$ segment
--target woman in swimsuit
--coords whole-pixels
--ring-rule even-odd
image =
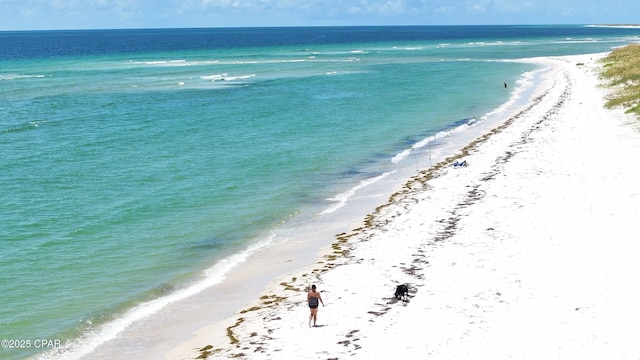
[[[311,313],[309,319],[309,327],[313,319],[313,326],[316,326],[318,306],[319,306],[318,302],[320,302],[324,307],[324,303],[322,299],[319,291],[316,291],[316,286],[312,285],[311,289],[308,293],[308,302]]]

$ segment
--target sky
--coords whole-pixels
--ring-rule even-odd
[[[554,24],[627,24],[640,22],[640,1],[636,0],[307,0],[0,0],[0,30],[44,30],[89,29],[234,27],[399,25]]]

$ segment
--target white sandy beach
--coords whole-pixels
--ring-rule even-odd
[[[626,359],[640,360],[640,345],[637,328],[640,323],[640,291],[636,287],[640,274],[640,244],[636,221],[640,220],[640,134],[632,116],[603,107],[606,90],[598,86],[599,54],[539,59],[553,67],[548,88],[533,104],[491,134],[476,141],[460,153],[411,180],[404,189],[364,221],[362,227],[337,237],[334,245],[323,252],[316,263],[277,279],[240,313],[220,323],[203,328],[188,341],[168,354],[167,359],[224,358],[271,359]],[[308,327],[307,287],[316,283],[327,306],[319,308],[318,327]],[[410,286],[409,302],[398,301],[393,297],[396,285],[404,283]],[[458,169],[449,165],[455,160],[466,160],[470,166]]]

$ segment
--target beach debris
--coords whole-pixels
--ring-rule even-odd
[[[464,167],[468,166],[468,162],[465,160],[461,161],[456,160],[453,164],[453,167],[456,168]]]

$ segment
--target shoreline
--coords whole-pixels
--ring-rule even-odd
[[[112,320],[68,344],[61,351],[42,355],[38,359],[48,359],[50,355],[57,359],[89,358],[96,360],[111,358],[125,349],[130,355],[140,359],[161,359],[175,347],[210,325],[231,317],[254,302],[257,296],[273,279],[298,270],[314,263],[318,257],[318,253],[330,248],[338,233],[345,233],[362,226],[363,218],[388,201],[390,195],[400,190],[419,169],[429,167],[432,161],[436,162],[468,143],[468,139],[473,138],[495,122],[501,122],[506,113],[523,106],[523,100],[532,90],[531,81],[539,69],[525,72],[518,82],[523,81],[525,85],[512,84],[511,89],[523,90],[511,95],[506,103],[501,104],[478,120],[474,117],[473,124],[461,123],[430,134],[426,138],[393,157],[391,170],[384,166],[380,167],[385,173],[361,181],[358,185],[331,199],[340,205],[335,210],[332,204],[323,211],[318,207],[319,214],[303,213],[302,220],[292,217],[292,221],[283,222],[283,227],[270,232],[241,252],[229,256],[205,271],[200,278],[194,280],[178,290],[119,314]],[[400,166],[394,161],[399,158]]]
[[[167,359],[189,359],[209,357],[271,358],[274,353],[279,356],[308,354],[308,358],[324,357],[361,356],[397,351],[384,349],[375,341],[391,334],[398,344],[407,344],[399,353],[411,356],[425,353],[459,355],[451,345],[462,341],[480,349],[482,336],[462,336],[475,329],[479,335],[488,330],[495,340],[511,335],[500,331],[497,325],[483,330],[481,324],[505,323],[514,328],[507,318],[483,319],[487,311],[506,306],[511,315],[525,316],[515,311],[537,296],[523,290],[522,280],[513,280],[520,264],[509,259],[523,257],[522,250],[507,240],[513,241],[538,256],[547,254],[524,240],[532,240],[532,234],[520,234],[516,225],[506,224],[496,214],[503,214],[525,229],[529,224],[520,215],[529,204],[533,209],[530,217],[546,222],[552,221],[543,213],[563,204],[543,196],[552,193],[562,199],[563,193],[550,191],[550,182],[532,198],[518,199],[526,191],[509,181],[507,175],[514,168],[528,176],[517,178],[524,183],[553,171],[537,163],[516,160],[525,155],[539,157],[531,149],[546,139],[552,126],[579,126],[565,123],[572,113],[592,117],[577,105],[583,105],[573,92],[585,92],[593,99],[603,102],[603,92],[594,80],[594,57],[600,58],[601,54],[543,58],[557,64],[553,71],[562,75],[546,93],[536,96],[534,102],[500,126],[475,140],[460,151],[413,178],[385,204],[377,207],[364,221],[364,225],[339,235],[317,255],[317,262],[278,278],[241,312],[222,321],[202,327],[192,338],[170,352]],[[313,283],[317,284],[327,305],[319,311],[319,329],[308,329],[304,291]],[[448,339],[432,324],[427,326],[442,346],[426,346],[425,335],[407,335],[408,323],[423,324],[418,320],[426,314],[433,315],[429,319],[450,332]],[[560,224],[551,222],[551,227],[537,226],[533,232],[549,240],[543,249],[564,248],[564,244],[551,242]],[[394,284],[410,284],[410,302],[398,304],[393,298]],[[605,110],[595,102],[584,106],[596,114],[625,120],[621,111]],[[488,288],[466,297],[461,295],[479,287],[461,275],[477,278],[479,284],[492,283]],[[469,159],[470,167],[455,169],[448,166],[453,160],[462,158]],[[467,247],[487,256],[477,260],[473,253],[464,253]],[[461,281],[463,289],[447,284],[448,279]],[[576,176],[553,157],[559,167],[568,172],[567,179]],[[588,308],[579,301],[572,312]],[[583,154],[577,153],[567,160],[571,164]],[[591,86],[583,89],[574,83],[578,80]],[[488,273],[474,274],[488,267],[496,267]],[[460,298],[481,303],[472,307]],[[591,181],[587,175],[578,174],[584,183]],[[504,194],[497,190],[495,183],[502,183]],[[451,314],[453,320],[449,320],[437,311]],[[466,237],[479,238],[468,245]],[[587,216],[580,206],[576,214]],[[480,214],[485,214],[487,221],[479,221]],[[569,217],[577,224],[579,219],[575,215]],[[530,282],[536,284],[535,276],[529,276]],[[505,273],[513,277],[504,282]],[[407,345],[409,338],[418,343]],[[593,149],[590,153],[594,158],[598,153]],[[313,331],[315,339],[305,331]],[[552,357],[560,354],[542,353]],[[397,242],[403,240],[401,250]],[[584,229],[579,234],[589,235]],[[495,252],[503,256],[494,258]]]
[[[337,220],[344,215],[338,212],[324,222],[332,225],[329,231],[324,231],[324,242],[319,243],[315,233],[313,237],[316,241],[304,241],[274,248],[279,253],[260,252],[260,257],[268,259],[279,259],[272,262],[253,257],[250,269],[244,264],[242,269],[235,269],[252,276],[260,274],[260,266],[270,266],[280,262],[290,262],[303,252],[307,256],[290,270],[279,274],[275,280],[271,279],[268,286],[262,288],[251,297],[244,307],[236,307],[236,315],[258,310],[264,306],[276,305],[285,298],[274,295],[263,295],[257,298],[255,294],[283,287],[285,291],[299,292],[302,290],[288,283],[295,282],[299,279],[284,279],[291,274],[305,272],[303,277],[318,277],[323,273],[339,265],[334,262],[347,251],[341,248],[348,245],[349,238],[372,226],[372,217],[382,209],[393,205],[402,194],[407,191],[408,184],[416,181],[416,176],[409,173],[406,169],[387,178],[388,182],[374,186],[392,186],[396,191],[388,191],[388,198],[376,196],[369,198],[370,194],[352,197],[348,202],[361,202],[356,207],[360,210],[369,208],[360,216],[346,216],[352,221],[347,223]],[[450,140],[427,158],[420,159],[419,166],[419,174],[439,169],[441,165],[432,165],[433,160],[436,164],[449,163],[462,156],[460,152],[466,152],[468,148],[475,146],[479,138],[486,139],[494,130],[496,126],[503,127],[505,122],[503,111],[508,110],[507,114],[516,114],[533,105],[521,100],[522,92],[484,116],[492,117],[481,122],[476,122],[478,129],[468,129],[461,132],[454,131],[445,136]],[[229,330],[240,325],[234,315],[200,328],[191,338],[169,352],[165,358],[170,359],[187,359],[200,358],[209,351],[210,344],[194,350],[193,345],[202,339],[210,338],[211,333],[218,334],[216,342],[223,348],[233,336]],[[543,79],[532,89],[525,89],[531,98],[539,96],[548,79]],[[534,59],[508,60],[537,63],[541,67],[526,74],[537,74],[548,70],[541,61]],[[424,157],[426,148],[419,149],[413,148],[412,151],[421,151]],[[239,279],[231,272],[228,278],[235,278],[234,283]],[[311,253],[303,248],[310,247],[315,250]],[[434,132],[432,141],[439,141]],[[332,231],[337,228],[343,232]],[[233,292],[234,297],[240,293]],[[446,131],[457,130],[453,128]],[[231,290],[226,288],[221,291]],[[342,224],[336,227],[336,223]]]

